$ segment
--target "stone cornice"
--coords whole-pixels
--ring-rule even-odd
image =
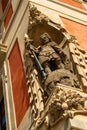
[[[39,1],[41,0],[34,1],[36,0],[30,0],[31,3],[36,5],[40,11],[43,11],[44,7],[47,13],[47,11],[46,9],[50,10],[48,9],[55,11],[57,14],[58,12],[58,15],[69,19],[82,24],[85,25],[87,25],[87,12],[80,9],[74,8],[76,7],[70,7],[72,6],[67,7],[66,4],[61,5],[62,3],[61,4],[57,4],[46,0],[43,0],[43,2]],[[44,11],[43,13],[45,13]]]

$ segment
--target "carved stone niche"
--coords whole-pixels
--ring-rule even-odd
[[[49,34],[52,38],[52,39],[58,43],[62,42],[62,41],[64,37],[63,32],[62,34],[62,30],[66,30],[59,24],[55,23],[51,20],[45,15],[37,9],[37,7],[31,5],[29,8],[29,21],[28,32],[29,38],[34,40],[35,42],[35,46],[39,46],[40,45],[40,41],[39,39],[40,35],[44,33],[45,32],[49,33]],[[53,32],[55,33],[52,33]]]
[[[41,93],[44,101],[44,108],[42,112],[37,115],[37,117],[34,123],[35,125],[35,130],[39,130],[38,129],[42,124],[46,124],[47,128],[54,125],[60,121],[60,120],[69,119],[67,118],[72,119],[77,115],[83,115],[87,114],[87,96],[84,92],[83,94],[83,89],[87,88],[87,76],[85,76],[84,69],[84,67],[87,72],[87,57],[82,49],[79,48],[78,42],[74,36],[70,36],[65,30],[61,29],[62,28],[58,23],[58,25],[48,18],[43,14],[39,11],[38,11],[36,7],[32,6],[34,7],[30,7],[30,10],[29,25],[27,37],[25,41],[25,61],[26,75],[28,82],[28,86],[31,87],[29,83],[32,82],[30,75],[31,75],[34,69],[36,69],[37,73],[39,88],[40,86],[42,90],[43,88],[43,93]],[[43,34],[47,35],[48,33],[50,37],[49,39],[53,39],[50,42],[45,45],[48,49],[45,49],[46,53],[45,52],[41,54],[40,50],[43,50],[44,46],[41,42],[40,39]],[[43,70],[47,74],[45,78],[42,77],[41,73]],[[57,62],[55,61],[54,57],[58,58]],[[85,81],[85,85],[82,81],[83,78]],[[33,39],[33,43],[31,45],[30,43]],[[69,35],[68,39],[65,34],[66,32],[68,37]],[[28,49],[26,46],[28,42]],[[45,56],[43,58],[39,57],[41,56]],[[38,69],[38,65],[39,66],[41,70]],[[83,56],[83,62],[81,59]],[[61,65],[64,68],[60,68]],[[50,51],[50,47],[52,51],[48,52]],[[53,50],[53,53],[49,54],[52,52]],[[32,83],[32,87],[33,89],[33,85]],[[37,105],[36,108],[34,109],[37,109]],[[56,56],[53,55],[55,54]],[[49,68],[50,65],[50,70]],[[38,101],[40,100],[39,98]]]

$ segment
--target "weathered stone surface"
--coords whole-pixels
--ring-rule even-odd
[[[85,116],[77,116],[73,119],[70,119],[69,121],[71,125],[71,127],[76,129],[77,130],[78,129],[83,130],[87,130],[87,117]]]
[[[79,61],[77,57],[75,56],[77,55],[72,55],[72,56],[74,63],[77,63],[75,64],[79,65]]]

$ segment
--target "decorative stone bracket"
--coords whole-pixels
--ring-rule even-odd
[[[36,122],[36,129],[38,129],[38,128],[43,122],[46,123],[47,127],[50,125],[51,126],[52,126],[61,120],[65,119],[66,118],[72,118],[77,115],[82,115],[87,114],[87,95],[80,91],[77,91],[79,90],[73,88],[73,90],[71,87],[67,87],[66,85],[57,84],[59,85],[55,86],[54,90],[49,98],[46,107],[45,105],[45,109],[44,111],[41,115]]]

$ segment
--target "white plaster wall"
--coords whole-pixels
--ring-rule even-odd
[[[12,7],[13,7],[13,10],[15,12],[16,9],[20,1],[20,0],[12,0]],[[23,1],[21,0],[21,1]],[[22,3],[22,2],[21,3]]]

